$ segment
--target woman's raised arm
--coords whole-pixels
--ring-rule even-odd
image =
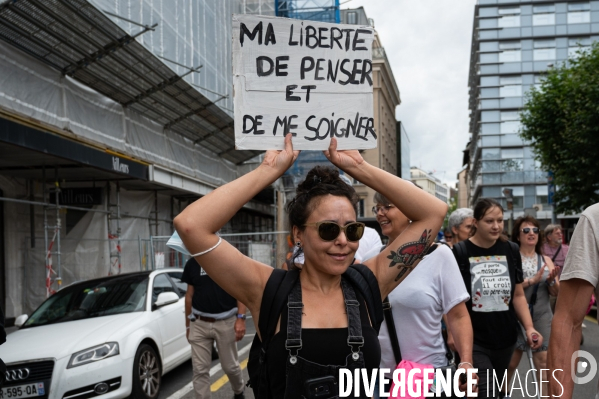
[[[329,150],[324,153],[332,163],[359,181],[385,196],[412,222],[407,229],[403,232],[378,255],[365,263],[377,277],[383,298],[387,296],[409,273],[423,257],[436,236],[446,215],[448,207],[445,203],[409,182],[371,165],[365,162],[358,151],[336,151],[336,139],[332,139]]]
[[[218,243],[219,238],[216,234],[235,214],[239,210],[257,194],[277,179],[293,164],[299,153],[292,148],[291,135],[285,137],[285,149],[280,151],[267,151],[261,165],[253,171],[227,184],[222,186],[191,204],[175,218],[174,225],[187,249],[193,254],[208,250]],[[231,295],[248,306],[252,314],[259,310],[264,287],[272,271],[271,267],[246,257],[231,245],[223,240],[216,248],[195,258],[199,264],[216,283]]]

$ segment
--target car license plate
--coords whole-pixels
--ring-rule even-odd
[[[44,382],[35,383],[17,386],[11,387],[5,387],[0,390],[0,399],[15,398],[24,398],[41,396],[45,395]]]

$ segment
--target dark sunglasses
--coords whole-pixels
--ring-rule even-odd
[[[531,230],[531,228],[524,228],[520,230],[525,234],[529,234]],[[535,228],[537,227],[533,228],[532,229],[533,233],[535,234],[539,234],[539,228]]]
[[[325,241],[332,241],[336,239],[342,231],[344,232],[348,241],[358,241],[362,238],[365,228],[365,223],[357,222],[350,223],[344,226],[341,226],[335,222],[329,221],[318,222],[305,224],[304,226],[316,226],[320,238]]]

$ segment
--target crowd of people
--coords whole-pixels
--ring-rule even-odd
[[[199,269],[223,290],[211,311],[205,312],[192,287],[186,317],[190,342],[196,345],[194,365],[198,398],[209,397],[204,386],[208,368],[206,361],[210,345],[204,336],[218,323],[231,330],[226,341],[233,345],[244,334],[244,306],[250,311],[258,332],[251,351],[259,361],[250,371],[250,383],[256,398],[334,397],[339,368],[372,370],[382,368],[393,370],[404,360],[438,369],[478,369],[473,389],[480,398],[508,397],[509,392],[488,380],[495,374],[501,379],[507,373],[509,382],[524,352],[531,352],[537,370],[562,366],[566,355],[557,353],[556,340],[566,341],[575,350],[583,315],[570,312],[566,300],[577,304],[589,299],[599,278],[596,234],[597,214],[582,214],[586,223],[574,233],[572,249],[564,244],[560,225],[548,225],[543,232],[537,219],[527,215],[516,220],[508,241],[502,205],[493,199],[479,199],[472,209],[456,209],[449,217],[443,242],[434,242],[447,214],[447,205],[411,183],[368,164],[357,151],[337,151],[334,138],[325,154],[334,167],[316,167],[310,171],[287,208],[294,248],[282,271],[248,258],[219,237],[217,233],[246,202],[278,178],[292,165],[297,156],[288,134],[283,151],[267,151],[260,167],[198,200],[176,217],[175,228],[194,257],[186,267],[187,282],[200,281]],[[387,242],[386,246],[356,219],[358,198],[352,186],[340,177],[339,170],[376,191],[373,213]],[[244,397],[235,354],[226,367],[237,398]],[[557,302],[555,319],[551,305],[559,294],[568,298]],[[556,385],[542,383],[544,395]],[[595,253],[589,254],[584,245],[594,245]],[[549,381],[547,375],[538,374],[538,381]],[[454,397],[454,392],[444,392],[445,397]],[[361,390],[360,397],[372,397]],[[465,381],[458,388],[466,391]],[[556,318],[561,322],[556,333]],[[378,397],[378,385],[373,396]]]

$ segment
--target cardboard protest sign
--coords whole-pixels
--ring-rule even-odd
[[[377,136],[374,129],[373,89],[371,49],[375,31],[369,26],[344,25],[253,15],[233,15],[233,68],[236,148],[262,150],[284,148],[284,135],[289,132],[293,135],[294,149],[319,150],[328,148],[332,135],[338,139],[338,149],[361,149],[376,148]]]

